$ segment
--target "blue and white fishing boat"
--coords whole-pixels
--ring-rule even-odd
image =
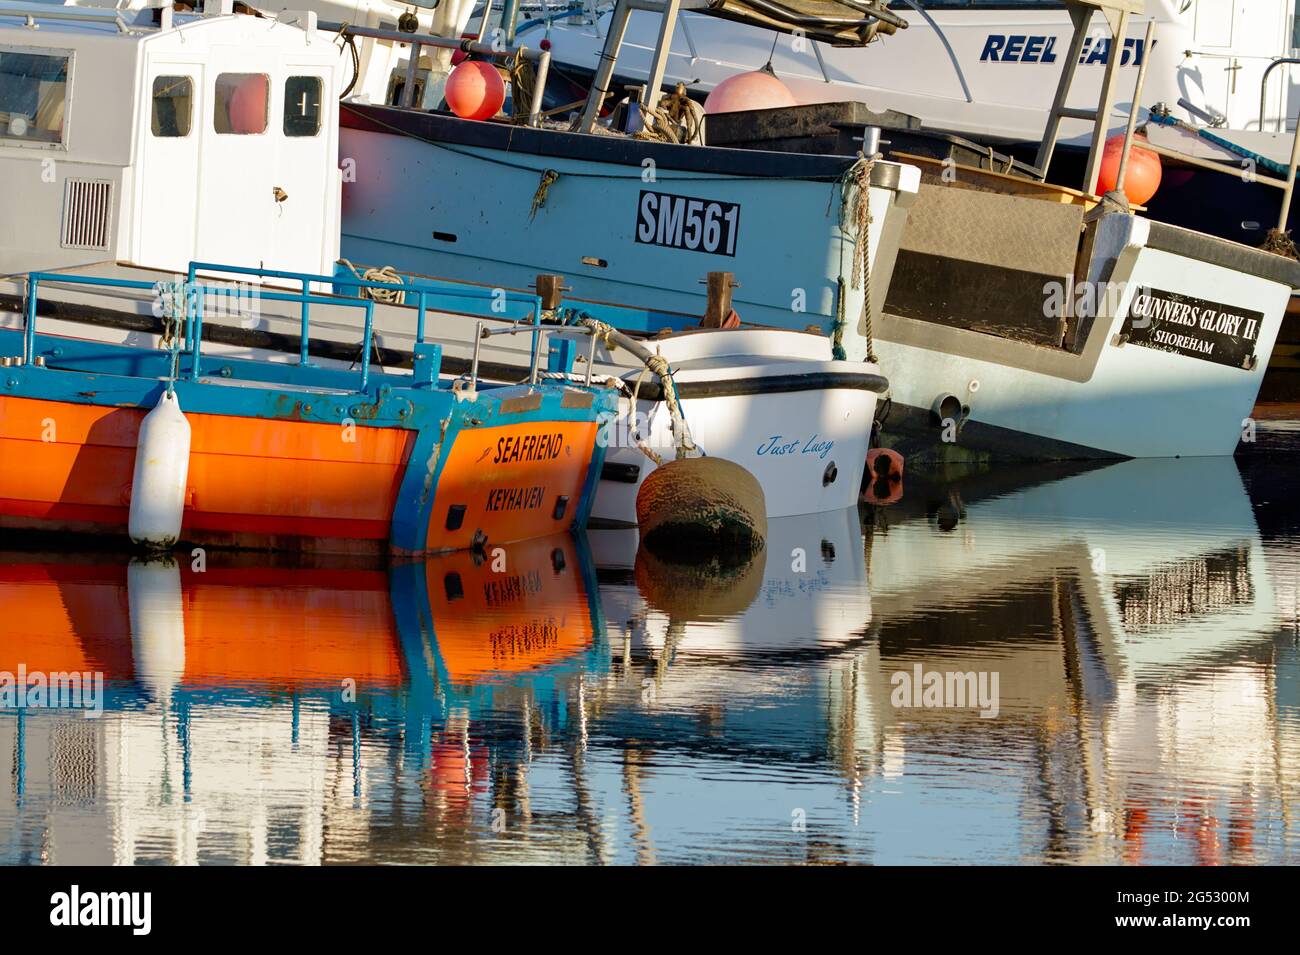
[[[926,175],[915,200],[891,199],[910,213],[897,247],[889,236],[896,220],[884,197],[871,205],[872,289],[856,327],[840,327],[832,295],[819,309],[823,332],[841,340],[848,358],[878,358],[891,379],[889,427],[904,445],[935,444],[946,456],[1123,457],[1231,454],[1250,429],[1249,418],[1299,270],[1294,261],[1148,219],[1083,191],[1045,186],[1031,190],[942,168]],[[645,301],[648,275],[672,303],[698,298],[697,277],[669,266],[699,253],[660,241],[659,221],[629,200],[656,191],[632,183],[626,211],[607,182],[583,178],[591,169],[561,164],[601,151],[615,157],[645,146],[590,134],[596,129],[597,96],[588,99],[577,133],[510,129],[499,123],[471,123],[399,106],[344,104],[344,142],[358,157],[358,182],[347,187],[343,247],[363,262],[418,270],[418,261],[435,261],[440,274],[475,280],[495,251],[477,238],[479,220],[519,230],[542,234],[553,221],[593,260],[562,271],[580,297]],[[792,283],[789,263],[771,261],[772,248],[793,248],[804,268],[825,264],[819,288],[849,287],[844,230],[817,220],[814,191],[785,190],[801,202],[781,207],[781,223],[765,219],[758,286],[764,308],[740,308],[743,319],[801,328],[810,316],[778,307],[777,292]],[[686,184],[718,161],[733,173],[803,167],[836,179],[836,168],[802,164],[853,162],[852,158],[721,150],[671,146],[672,153],[644,153],[660,171],[679,155],[681,192],[690,199],[735,201],[736,194],[689,192]],[[615,8],[592,88],[611,89],[627,24],[634,10],[649,9],[663,18],[641,106],[657,109],[678,5],[629,2]],[[1117,61],[1106,73],[1094,111],[1063,106],[1053,114],[1039,151],[1049,165],[1067,121],[1094,121],[1085,184],[1094,182],[1123,74]],[[433,169],[458,182],[491,183],[490,199],[466,203],[424,194],[415,204],[432,211],[443,239],[415,236],[415,225],[397,224],[398,240],[386,243],[386,225],[403,222],[402,209]],[[1071,46],[1088,38],[1093,10],[1103,16],[1115,39],[1123,36],[1140,0],[1069,0],[1077,15]],[[839,167],[838,177],[858,175],[869,165],[876,189],[893,185],[891,165],[867,162]],[[1083,66],[1066,57],[1055,99],[1064,105]],[[581,213],[547,207],[570,169],[570,191]],[[588,238],[600,235],[622,246],[592,247]],[[685,3],[679,8],[708,16],[704,3]],[[776,234],[800,237],[782,247],[771,239]],[[878,308],[876,293],[888,281],[888,295]],[[737,246],[737,274],[747,253]],[[883,168],[892,181],[875,182]],[[799,29],[791,20],[774,29]]]

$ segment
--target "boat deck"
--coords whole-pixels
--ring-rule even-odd
[[[204,311],[204,353],[210,357],[247,358],[290,364],[300,361],[302,320],[299,304],[260,297],[260,291],[299,293],[298,283],[276,279],[258,284],[199,274],[211,288],[225,288],[227,294],[210,296]],[[823,335],[746,326],[724,335],[691,329],[647,340],[689,379],[746,377],[779,372],[773,358],[808,364],[832,361],[828,340]],[[155,314],[157,295],[148,290],[57,283],[47,278],[40,283],[41,334],[159,348],[165,322]],[[340,302],[312,305],[308,352],[311,362],[325,367],[352,368],[359,360],[362,320],[356,297],[336,295],[317,284],[312,295]],[[441,345],[443,375],[464,376],[473,367],[478,326],[499,330],[522,324],[516,321],[429,307],[426,312],[426,339]],[[417,305],[375,302],[373,366],[381,373],[409,375],[418,326]],[[495,334],[480,347],[479,376],[489,381],[518,382],[528,378],[531,362],[531,324],[516,334]],[[157,283],[183,280],[179,273],[114,262],[97,262],[58,271],[73,276]],[[23,327],[26,276],[0,277],[0,329]],[[634,379],[644,367],[628,354],[598,342],[592,377]],[[579,336],[574,373],[584,375],[589,345],[584,333]],[[480,286],[450,286],[452,299],[462,287],[466,296],[484,294]],[[546,324],[546,333],[558,332],[563,326]]]

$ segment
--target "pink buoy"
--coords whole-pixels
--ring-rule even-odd
[[[758,70],[731,76],[719,83],[709,94],[703,106],[706,114],[789,107],[797,105],[797,101],[788,87],[778,77],[764,70]]]
[[[445,95],[449,108],[458,116],[466,119],[485,120],[497,114],[505,100],[505,85],[498,72],[492,65],[480,61],[466,60],[455,67],[449,75],[445,89]]]
[[[234,134],[256,134],[264,132],[267,124],[268,78],[265,74],[245,74],[240,76],[229,100],[229,118],[230,132]]]

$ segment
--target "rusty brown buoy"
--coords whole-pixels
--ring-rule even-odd
[[[700,547],[751,553],[763,548],[767,533],[765,497],[761,486],[751,473],[736,463],[716,457],[694,457],[675,460],[658,467],[648,475],[638,491],[636,507],[642,542],[657,553]]]
[[[700,561],[698,548],[681,557],[696,557],[695,561],[689,563],[656,555],[643,544],[636,554],[634,574],[638,591],[653,609],[666,614],[676,622],[687,622],[729,619],[747,609],[758,596],[764,579],[765,559],[760,552],[741,555],[713,554]]]

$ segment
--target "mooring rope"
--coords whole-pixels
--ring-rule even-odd
[[[197,308],[198,296],[193,293],[193,287],[183,282],[159,283],[159,299],[162,323],[162,330],[160,334],[160,348],[171,349],[184,323],[187,302],[192,298]]]
[[[597,341],[611,349],[616,346],[625,348],[642,361],[649,370],[659,377],[663,393],[663,399],[672,419],[672,428],[676,444],[676,458],[681,459],[693,454],[701,453],[691,437],[680,402],[672,372],[667,359],[657,353],[650,353],[646,347],[624,335],[608,324],[593,318],[588,317],[580,320],[580,324],[592,329]],[[632,407],[635,414],[635,399]],[[639,393],[639,381],[637,387]]]
[[[339,48],[341,54],[345,48],[350,51],[352,66],[352,77],[339,96],[339,100],[343,100],[350,94],[357,84],[360,73],[360,58],[355,42],[355,36],[348,32],[351,22],[344,22],[337,35],[341,43]]]
[[[651,448],[637,427],[637,406],[641,387],[649,368],[644,364],[636,379],[630,395],[630,414],[628,426],[629,435],[643,453],[658,466],[664,465],[663,457]]]
[[[660,378],[665,403],[669,410],[673,426],[673,432],[677,440],[676,459],[682,459],[693,453],[698,454],[699,450],[693,441],[681,407],[674,379],[667,360],[656,352],[646,361],[647,367]]]
[[[874,351],[873,316],[870,257],[870,230],[873,220],[870,209],[870,182],[876,161],[874,157],[862,157],[840,179],[841,199],[840,222],[841,230],[853,236],[855,245],[850,274],[850,288],[863,288],[863,334],[866,341],[866,360],[873,363],[877,360]],[[842,360],[846,357],[842,344],[845,317],[841,303],[833,334],[833,354],[836,359]]]
[[[593,377],[590,383],[593,386],[600,385],[616,391],[628,397],[631,403],[633,416],[629,424],[629,434],[640,451],[658,466],[664,464],[662,456],[648,446],[635,427],[635,417],[636,403],[639,397],[640,384],[647,369],[643,368],[643,373],[638,377],[635,388],[629,386],[627,382],[615,376]],[[574,373],[539,371],[539,377],[546,380],[563,381],[576,384],[587,385],[584,375]]]
[[[524,56],[525,47],[520,46],[507,65],[511,86],[512,110],[512,123],[517,125],[526,123],[529,118],[532,100],[536,84],[536,75],[532,64]]]

